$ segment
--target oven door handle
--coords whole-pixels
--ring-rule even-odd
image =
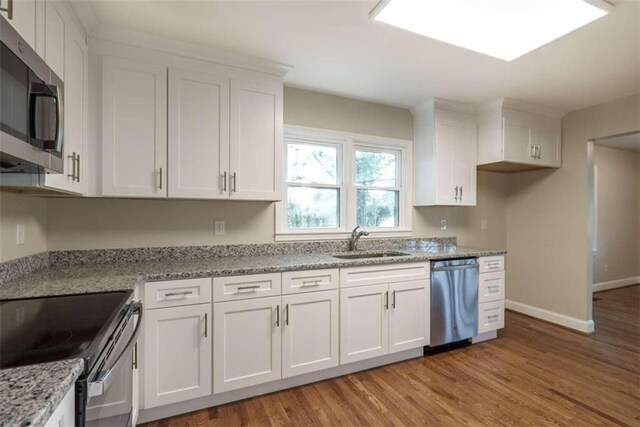
[[[132,315],[137,313],[138,315],[137,323],[132,335],[125,347],[115,360],[111,367],[104,371],[104,374],[98,376],[96,381],[89,382],[88,387],[88,396],[91,397],[100,396],[106,392],[114,378],[112,374],[113,374],[124,360],[125,356],[128,352],[135,344],[141,329],[143,315],[142,304],[139,302],[135,302],[131,304]]]

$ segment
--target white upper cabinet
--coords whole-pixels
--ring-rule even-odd
[[[250,200],[281,200],[282,187],[283,91],[282,85],[268,82],[254,82],[232,79],[231,83],[230,156],[230,198]]]
[[[485,170],[506,172],[547,167],[559,168],[561,164],[561,114],[549,108],[509,99],[501,99],[485,105],[479,109],[478,120],[478,163],[479,169]]]
[[[167,67],[159,65],[126,59],[104,56],[103,60],[102,77],[102,196],[164,198],[167,194]]]
[[[169,162],[168,193],[169,198],[204,198],[213,199],[229,197],[229,79],[224,76],[172,68],[169,70],[168,123],[168,158]]]
[[[67,27],[65,34],[64,61],[65,80],[64,87],[64,155],[66,159],[63,174],[46,174],[44,186],[48,188],[76,194],[84,194],[87,188],[86,177],[86,156],[84,151],[87,128],[88,80],[88,53],[87,46],[82,35],[71,27]]]
[[[473,206],[476,204],[476,159],[477,139],[474,108],[438,99],[434,99],[413,109],[414,123],[414,205],[419,206],[444,205]]]
[[[39,53],[36,44],[36,33],[41,30],[37,26],[38,4],[39,2],[35,0],[2,0],[2,8],[11,8],[11,18],[8,11],[4,11],[0,12],[2,15],[31,47]]]
[[[52,1],[50,0],[46,2],[45,27],[45,61],[61,80],[66,81],[65,76],[65,47],[67,46],[65,34],[66,30],[66,23],[64,17],[63,7],[67,5],[58,1]]]

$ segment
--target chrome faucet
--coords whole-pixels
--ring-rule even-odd
[[[359,231],[357,230],[361,227],[359,226],[358,226],[353,229],[351,237],[349,244],[349,250],[351,251],[355,251],[357,250],[357,246],[359,239],[363,236],[368,236],[369,232],[362,230],[363,231]]]

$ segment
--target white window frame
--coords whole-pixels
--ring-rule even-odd
[[[394,152],[398,154],[398,172],[396,188],[382,188],[386,190],[399,190],[399,227],[366,228],[370,233],[369,238],[394,237],[410,237],[412,232],[412,151],[412,141],[406,140],[296,126],[286,125],[284,129],[284,158],[282,176],[284,186],[282,201],[276,203],[275,216],[276,225],[275,240],[280,241],[342,239],[350,237],[351,231],[356,225],[356,187],[354,179],[355,175],[355,153],[356,149],[387,152]],[[287,196],[289,183],[287,181],[287,146],[288,142],[297,142],[338,147],[338,185],[329,185],[303,184],[299,186],[336,188],[340,188],[340,226],[336,228],[320,228],[290,229],[287,225]]]

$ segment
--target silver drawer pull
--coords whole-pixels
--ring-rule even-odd
[[[488,289],[491,290],[499,290],[500,288],[500,286],[499,285],[496,285],[492,286],[488,286]]]
[[[317,281],[303,282],[303,283],[301,287],[313,287],[320,286],[322,282],[321,280],[315,280]]]
[[[490,320],[495,319],[497,319],[501,316],[497,315],[492,315],[488,316],[489,321]]]
[[[498,268],[500,267],[500,263],[489,263],[487,264],[488,268]]]
[[[238,293],[243,290],[250,290],[255,291],[262,286],[258,285],[253,285],[251,286],[241,286],[237,288],[237,291]]]
[[[166,292],[165,297],[176,296],[184,296],[189,295],[194,293],[191,291],[184,291],[182,292],[173,292],[167,293]]]

